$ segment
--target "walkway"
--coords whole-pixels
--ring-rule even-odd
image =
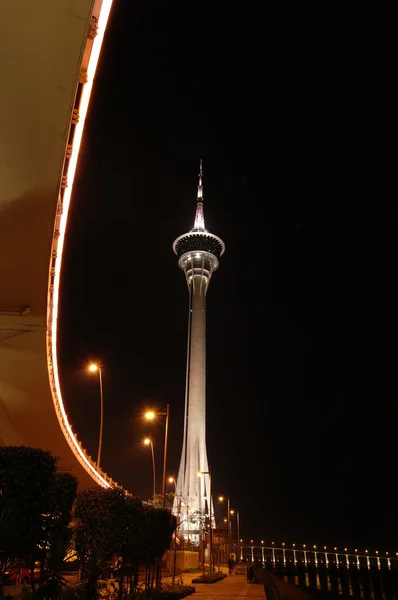
[[[241,600],[252,599],[263,600],[266,598],[263,584],[251,584],[247,583],[245,575],[231,575],[216,583],[210,584],[194,584],[196,593],[188,597],[194,600],[233,600],[237,599]]]

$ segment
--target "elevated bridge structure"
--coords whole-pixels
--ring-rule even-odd
[[[68,418],[59,380],[57,356],[57,327],[62,255],[74,178],[82,135],[96,69],[111,7],[112,0],[3,0],[0,4],[0,54],[2,66],[0,102],[0,445],[25,445],[47,449],[59,458],[59,469],[77,475],[81,489],[98,485],[108,487],[118,485],[95,465],[78,439]]]

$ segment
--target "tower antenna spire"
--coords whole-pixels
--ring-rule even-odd
[[[199,180],[197,192],[197,202],[195,218],[193,231],[205,231],[204,215],[203,206],[203,174],[202,159],[200,159],[199,172]]]

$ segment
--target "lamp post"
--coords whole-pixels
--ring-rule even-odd
[[[227,562],[230,557],[231,545],[231,522],[230,517],[231,513],[230,508],[230,502],[229,493],[227,496],[227,554],[228,552],[227,560]],[[222,502],[224,501],[224,496],[219,496],[219,501]]]
[[[102,447],[103,425],[103,396],[102,375],[102,371],[101,367],[94,363],[93,363],[87,368],[91,373],[98,372],[99,376],[100,392],[100,425],[99,440],[97,460],[97,467],[99,470],[100,466]]]
[[[209,466],[209,470],[207,472],[203,472],[203,471],[198,472],[198,476],[200,477],[204,475],[209,475],[209,484],[208,497],[209,495],[208,501],[209,509],[210,531],[210,572],[213,572],[213,564],[212,560],[213,556],[212,531],[212,502],[211,489],[212,483],[211,470]]]
[[[144,417],[148,420],[154,420],[158,416],[166,416],[165,429],[164,449],[163,464],[162,490],[162,503],[163,509],[165,506],[165,495],[166,475],[167,457],[168,435],[170,405],[167,403],[165,412],[156,412],[152,410],[146,412]]]
[[[181,511],[181,498],[179,496],[177,506],[177,514],[176,529],[174,533],[174,540],[173,563],[173,570],[172,583],[175,584],[176,571],[176,567],[177,545],[177,532],[179,534],[180,525]],[[174,484],[175,496],[176,494],[176,482],[175,478],[170,476],[167,481]]]
[[[152,456],[152,460],[153,484],[153,498],[155,501],[156,489],[156,481],[155,468],[155,464],[154,449],[152,440],[149,438],[145,438],[143,441],[144,445],[150,445],[151,449]]]
[[[240,538],[240,515],[238,509],[237,511],[237,547],[238,553],[237,551],[238,557],[238,563],[242,562],[241,561],[241,557]]]
[[[238,538],[237,549],[237,553],[238,557],[240,556],[239,551],[239,541],[240,537],[239,524],[239,511],[230,509],[230,515],[235,515],[236,513],[237,525],[237,534]],[[231,539],[232,537],[232,525],[230,520],[231,530]],[[232,549],[232,539],[230,540],[231,546],[231,551]],[[240,558],[237,559],[240,560]]]

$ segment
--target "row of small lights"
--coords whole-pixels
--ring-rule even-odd
[[[294,543],[293,542],[292,546],[295,550],[296,548],[296,544]],[[307,548],[306,544],[303,544],[302,546],[304,550],[305,549]],[[327,546],[323,546],[323,551],[327,550]],[[264,545],[265,541],[261,539],[261,544]],[[317,547],[315,544],[313,547],[314,551],[315,549],[316,551]],[[255,540],[250,540],[250,543],[253,544]],[[333,550],[336,551],[338,550],[337,547],[334,547]],[[374,552],[379,555],[379,553],[378,549]],[[285,542],[282,542],[282,546],[285,547]],[[344,548],[344,551],[346,552],[349,550],[346,548]],[[240,543],[243,543],[243,539],[240,539]],[[357,553],[358,553],[358,549],[353,550]],[[370,551],[366,550],[365,549],[365,553],[368,553]],[[389,555],[389,551],[384,554]],[[276,542],[271,542],[272,545],[276,544],[274,543]],[[398,552],[396,552],[395,555],[398,556]]]

